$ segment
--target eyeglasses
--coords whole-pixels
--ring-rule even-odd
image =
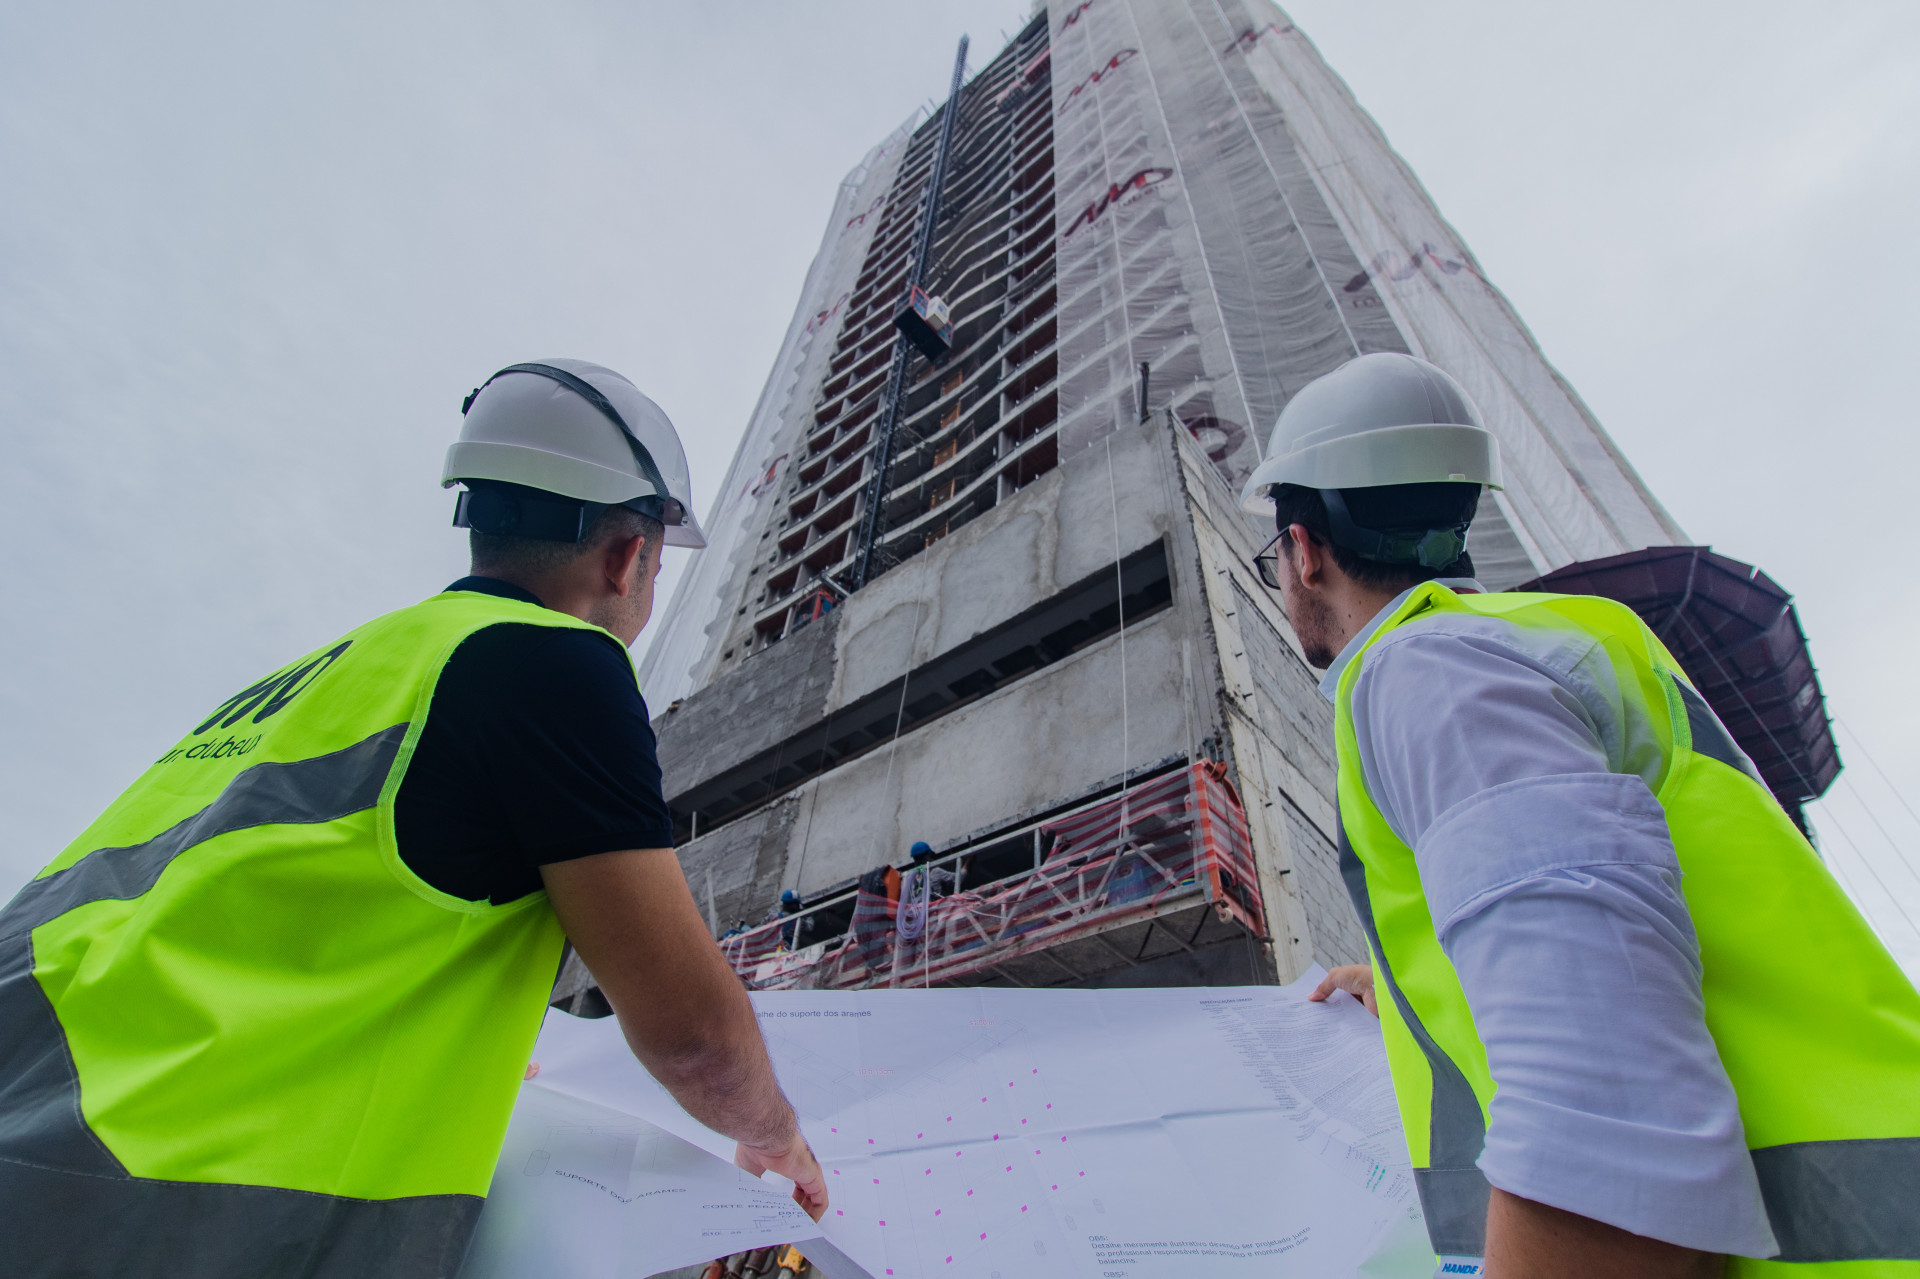
[[[1275,590],[1281,589],[1282,584],[1278,570],[1278,544],[1285,533],[1277,534],[1258,554],[1251,558],[1251,563],[1261,581],[1269,588]]]

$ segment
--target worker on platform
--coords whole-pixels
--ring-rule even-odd
[[[677,865],[648,716],[626,650],[648,621],[663,545],[700,547],[684,453],[669,419],[621,375],[584,361],[557,360],[502,369],[469,398],[443,481],[462,484],[454,524],[471,530],[472,573],[425,601],[376,619],[243,688],[204,716],[0,913],[0,1269],[11,1275],[363,1279],[453,1276],[468,1245],[568,940],[591,969],[636,1055],[695,1117],[736,1139],[742,1167],[784,1173],[815,1218],[827,1204],[823,1177],[774,1078],[747,996],[709,935]]]
[[[1284,408],[1243,499],[1275,520],[1277,535],[1256,560],[1335,707],[1342,870],[1369,941],[1374,967],[1339,970],[1315,997],[1342,984],[1378,1008],[1428,1231],[1445,1273],[1497,1276],[1683,1276],[1795,1273],[1920,1276],[1920,998],[1662,644],[1627,607],[1596,597],[1486,593],[1473,579],[1465,538],[1484,487],[1501,485],[1498,449],[1462,388],[1442,370],[1408,355],[1366,354],[1301,389]]]
[[[935,866],[931,864],[937,856],[936,850],[925,841],[916,841],[910,848],[908,865],[896,873],[899,877],[898,898],[902,901],[918,896],[928,901],[958,893],[965,871],[964,858],[947,866]]]
[[[807,915],[798,918],[805,906],[799,894],[793,889],[782,890],[778,905],[769,913],[767,922],[786,920],[780,931],[780,946],[789,951],[798,950],[810,943],[815,924],[815,916]]]

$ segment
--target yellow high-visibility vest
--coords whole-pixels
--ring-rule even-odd
[[[1628,713],[1651,725],[1664,753],[1655,795],[1664,810],[1700,948],[1706,1024],[1730,1078],[1780,1255],[1772,1261],[1733,1259],[1729,1276],[1869,1279],[1920,1276],[1920,997],[1657,637],[1625,606],[1599,597],[1534,594],[1457,594],[1426,582],[1382,622],[1339,679],[1336,712],[1342,871],[1370,941],[1379,987],[1383,1033],[1419,1191],[1436,1256],[1470,1274],[1483,1251],[1489,1185],[1476,1166],[1496,1085],[1458,977],[1440,945],[1412,852],[1395,834],[1368,793],[1351,716],[1352,690],[1372,646],[1398,628],[1439,613],[1470,613],[1596,639],[1610,661]]]
[[[608,632],[536,604],[453,591],[382,617],[236,694],[165,754],[0,913],[0,1267],[9,1273],[257,1278],[282,1274],[349,1279],[451,1275],[459,1264],[486,1191],[563,950],[562,931],[543,892],[500,905],[457,899],[422,882],[398,857],[392,809],[442,670],[460,642],[483,627],[510,622]]]

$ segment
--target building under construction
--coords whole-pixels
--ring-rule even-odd
[[[688,879],[737,969],[755,988],[1263,982],[1365,956],[1337,866],[1332,713],[1278,605],[1248,563],[1270,534],[1240,511],[1237,493],[1282,405],[1309,381],[1366,351],[1409,351],[1443,366],[1471,392],[1505,455],[1506,488],[1483,499],[1469,549],[1491,590],[1554,574],[1555,589],[1618,590],[1657,625],[1793,812],[1838,770],[1804,643],[1784,592],[1746,567],[1690,546],[1343,84],[1284,13],[1263,0],[1054,0],[977,72],[957,63],[949,100],[883,139],[845,180],[786,338],[706,528],[712,540],[663,614],[643,671]],[[590,1000],[578,970],[559,994]]]

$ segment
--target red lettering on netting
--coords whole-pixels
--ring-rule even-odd
[[[1091,226],[1117,203],[1125,203],[1128,199],[1173,177],[1175,172],[1170,168],[1150,167],[1139,171],[1124,181],[1112,184],[1100,198],[1090,203],[1062,235],[1063,240],[1069,239],[1084,226]]]

